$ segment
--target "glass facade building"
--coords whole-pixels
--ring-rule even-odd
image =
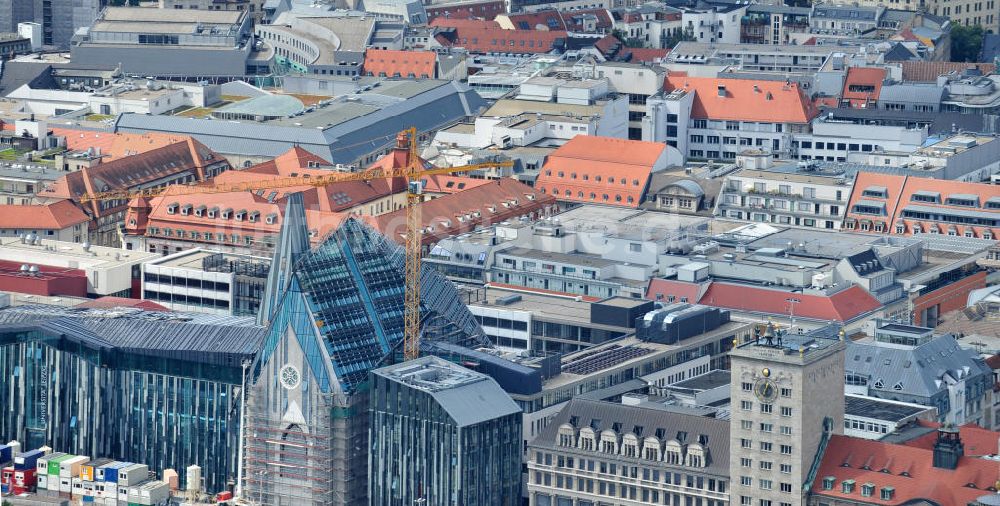
[[[26,306],[0,309],[0,407],[0,438],[19,440],[24,448],[48,446],[75,454],[145,463],[159,473],[170,467],[179,471],[194,463],[202,467],[206,490],[221,491],[236,478],[242,360],[252,359],[263,337],[263,329],[252,325],[252,320],[143,311],[135,309],[91,310],[45,306]]]
[[[521,502],[521,411],[496,382],[489,377],[433,356],[418,359],[372,371],[370,410],[369,494],[371,504],[398,506],[421,504],[428,506],[515,506]]]
[[[264,345],[252,369],[253,384],[248,401],[245,470],[246,496],[265,504],[290,505],[366,504],[367,500],[368,375],[372,369],[391,363],[401,355],[405,288],[403,251],[396,245],[356,219],[348,219],[311,249],[300,195],[288,197],[286,213],[261,306],[260,322],[270,325]],[[460,301],[454,287],[433,269],[424,269],[422,281],[423,337],[465,344],[481,342],[482,332],[472,315]]]

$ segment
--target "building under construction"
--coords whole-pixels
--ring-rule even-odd
[[[404,334],[405,253],[395,244],[355,219],[349,219],[311,250],[301,196],[291,194],[258,319],[270,328],[262,349],[251,369],[245,415],[244,497],[261,504],[278,505],[367,504],[368,434],[368,375],[372,369],[401,360]],[[473,316],[461,302],[453,286],[430,268],[423,270],[421,286],[421,313],[424,340],[443,339],[460,345],[477,346],[483,343],[482,332]]]

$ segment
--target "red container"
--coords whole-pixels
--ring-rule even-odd
[[[229,491],[224,491],[217,494],[216,499],[219,502],[231,500],[233,497],[233,493]]]
[[[15,472],[13,467],[4,467],[0,472],[0,484],[10,485],[12,481],[14,473]]]
[[[24,487],[12,486],[11,488],[12,494],[10,495],[17,496],[30,492],[30,488]]]
[[[29,470],[19,470],[14,472],[13,481],[13,485],[25,487],[35,485],[37,481],[36,469],[31,469]]]

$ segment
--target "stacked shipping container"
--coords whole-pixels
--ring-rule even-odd
[[[149,479],[148,465],[102,459],[92,460],[88,457],[59,453],[50,453],[47,448],[20,453],[20,445],[15,442],[7,445],[0,445],[0,492],[4,495],[19,495],[35,493],[41,496],[56,497],[78,500],[87,505],[118,506],[159,506],[168,504],[171,488],[165,482]]]

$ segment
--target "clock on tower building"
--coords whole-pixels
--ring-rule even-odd
[[[844,332],[831,339],[806,335],[785,334],[769,323],[760,326],[750,341],[736,344],[731,352],[731,455],[730,462],[732,506],[801,506],[806,504],[807,494],[818,467],[818,461],[831,434],[842,432],[844,408]]]

